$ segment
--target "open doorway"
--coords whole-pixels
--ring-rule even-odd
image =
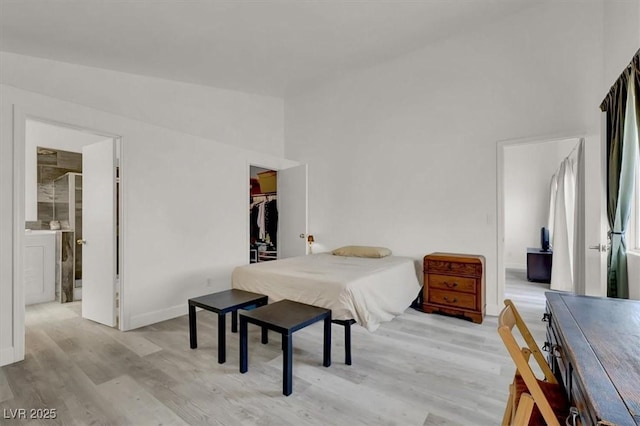
[[[109,326],[118,326],[117,298],[119,294],[119,201],[117,159],[119,155],[119,140],[111,136],[37,119],[27,118],[25,122],[25,239],[24,288],[26,305],[48,302],[63,304],[75,302],[74,307],[82,311],[82,316]],[[107,290],[95,290],[106,285]],[[106,314],[101,311],[114,307]],[[88,237],[93,242],[87,247]],[[90,285],[86,290],[87,278]],[[99,241],[96,234],[104,240]]]
[[[548,290],[550,286],[554,255],[553,249],[542,241],[548,232],[553,232],[553,218],[549,217],[555,201],[551,183],[564,159],[573,154],[580,139],[572,138],[559,140],[533,142],[526,144],[504,146],[504,267],[506,291],[510,294],[528,287]]]
[[[249,248],[249,263],[256,263],[278,259],[278,215],[277,192],[277,171],[250,165],[250,187],[249,210],[249,229],[250,233]]]
[[[308,253],[307,225],[308,213],[308,179],[307,164],[282,166],[283,165],[255,164],[247,163],[247,170],[248,189],[246,193],[248,201],[247,218],[248,263],[253,263],[304,255]],[[262,233],[258,224],[259,211],[253,207],[260,207],[261,202],[264,209],[265,218],[259,223],[265,227]]]

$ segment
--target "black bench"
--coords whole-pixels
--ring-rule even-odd
[[[191,349],[197,348],[196,307],[198,307],[218,314],[218,362],[223,364],[226,360],[226,327],[225,316],[227,312],[232,312],[232,332],[237,333],[238,316],[237,310],[255,305],[260,306],[266,305],[269,298],[265,295],[243,291],[243,290],[232,289],[224,291],[193,298],[188,300],[189,316],[190,344]],[[262,333],[266,333],[265,329]]]
[[[240,364],[239,369],[241,373],[246,373],[248,369],[248,322],[262,327],[262,343],[267,343],[267,330],[272,330],[282,335],[283,364],[283,394],[287,396],[292,393],[292,336],[294,332],[323,319],[324,323],[324,340],[323,365],[328,368],[331,364],[331,310],[288,300],[282,300],[272,304],[260,307],[250,311],[244,311],[240,313]]]

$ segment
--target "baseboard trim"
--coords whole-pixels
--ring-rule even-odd
[[[502,306],[498,307],[500,306],[489,304],[487,304],[485,314],[491,316],[498,316],[501,310],[502,310]]]
[[[186,302],[182,304],[164,309],[133,316],[130,319],[128,326],[129,326],[125,331],[131,330],[153,324],[175,318],[184,315],[188,314],[188,307]]]
[[[13,347],[9,347],[11,348],[7,348],[0,350],[0,366],[3,366],[11,364],[18,361],[14,359],[15,352]]]
[[[526,264],[512,263],[508,263],[510,264],[505,264],[505,269],[526,270],[527,268]]]

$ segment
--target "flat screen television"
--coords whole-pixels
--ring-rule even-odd
[[[542,251],[549,251],[550,249],[549,235],[549,231],[547,227],[542,227],[540,233],[540,242]]]

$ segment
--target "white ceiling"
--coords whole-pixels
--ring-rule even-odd
[[[372,65],[425,46],[429,43],[501,18],[531,6],[532,0],[236,0],[0,0],[0,50],[72,63],[248,92],[280,96],[351,69]]]

